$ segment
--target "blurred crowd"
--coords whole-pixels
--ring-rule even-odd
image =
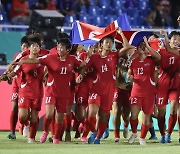
[[[173,1],[167,0],[137,0],[139,1],[133,0],[0,0],[0,8],[1,12],[6,11],[7,20],[14,24],[21,22],[28,24],[30,21],[31,14],[34,9],[51,10],[56,10],[63,14],[63,15],[73,17],[69,25],[67,23],[66,26],[72,25],[73,20],[82,20],[85,22],[89,22],[90,24],[94,24],[91,20],[87,20],[87,18],[94,18],[91,16],[97,14],[97,19],[100,13],[100,18],[110,18],[113,16],[112,20],[118,16],[119,16],[119,12],[124,13],[126,12],[129,17],[130,24],[134,26],[146,26],[152,28],[168,28],[166,27],[174,28],[178,28],[177,19],[179,15],[180,9],[180,0],[171,0]],[[89,13],[91,8],[94,14]],[[102,26],[104,23],[101,25],[95,25],[98,26]],[[85,18],[80,18],[83,16]],[[69,20],[72,18],[67,18]],[[103,12],[105,9],[105,13]],[[99,21],[102,22],[102,20]],[[66,21],[64,22],[70,22]]]

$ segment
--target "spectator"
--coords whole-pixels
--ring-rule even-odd
[[[1,2],[2,4],[1,5],[3,5],[3,8],[7,14],[7,16],[10,21],[10,14],[9,13],[10,10],[9,10],[10,8],[9,7],[11,4],[12,3],[12,0],[1,0]],[[2,7],[2,6],[1,6]],[[1,8],[2,9],[2,8]]]
[[[160,28],[168,26],[170,26],[169,22],[171,18],[170,17],[171,6],[168,0],[163,0],[159,1],[155,1],[155,10],[151,11],[147,17],[146,18],[147,22],[154,28]]]
[[[180,0],[172,0],[171,3],[172,8],[171,11],[172,20],[172,24],[174,28],[178,28],[178,26],[177,19],[180,14],[179,15],[180,11]]]
[[[56,10],[56,7],[54,3],[54,0],[39,0],[39,1],[32,5],[31,9],[35,9],[46,10]]]
[[[11,7],[10,14],[12,24],[13,23],[20,22],[24,22],[25,24],[29,24],[31,12],[33,12],[29,9],[28,2],[27,0],[13,0]]]
[[[178,16],[177,20],[180,27],[180,14],[179,17]]]
[[[71,16],[76,14],[76,7],[79,3],[79,0],[61,0],[59,1],[60,5],[59,4],[60,8],[60,12],[65,15],[70,15]]]

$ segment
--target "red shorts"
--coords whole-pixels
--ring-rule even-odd
[[[75,89],[72,90],[71,88],[70,93],[70,98],[69,96],[68,106],[72,106],[74,104],[75,90]]]
[[[129,99],[131,91],[130,90],[126,90],[118,88],[115,88],[114,96],[113,101],[114,102],[122,103],[123,106],[129,108],[130,106]]]
[[[62,113],[66,113],[68,105],[69,99],[70,98],[57,98],[53,96],[45,96],[44,99],[45,105],[54,105],[57,111],[57,112]]]
[[[33,110],[40,111],[41,110],[42,98],[32,99],[27,98],[25,97],[19,96],[18,103],[18,107],[20,108],[24,108]]]
[[[162,107],[167,105],[168,104],[168,100],[169,96],[168,97],[169,93],[168,95],[168,90],[163,90],[159,89],[157,93],[156,104],[157,107]]]
[[[140,107],[141,107],[142,111],[146,114],[152,114],[154,111],[154,105],[155,99],[154,94],[149,94],[145,97],[139,97],[131,96],[130,99],[130,104],[131,106],[136,105]]]
[[[89,89],[87,84],[81,84],[80,86],[79,84],[78,90],[76,94],[76,105],[80,106],[84,106],[87,107],[88,105],[89,90]]]
[[[169,99],[170,101],[174,100],[178,100],[179,98],[179,90],[177,89],[172,89],[174,90],[169,90]]]
[[[110,92],[106,95],[98,95],[95,91],[91,91],[89,95],[88,104],[95,104],[99,106],[100,108],[101,109],[106,112],[109,112],[112,108],[112,104],[113,100],[114,92]]]

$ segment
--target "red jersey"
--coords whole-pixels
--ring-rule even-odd
[[[58,98],[66,98],[70,96],[70,82],[72,77],[73,69],[80,66],[81,62],[81,60],[77,59],[75,56],[67,55],[65,60],[60,60],[58,55],[49,55],[51,54],[42,57],[39,57],[39,60],[41,64],[47,66],[48,70],[48,81],[47,83],[45,95],[47,96],[51,96],[51,95]]]
[[[21,58],[30,54],[30,50],[26,50],[26,51],[21,52],[16,56],[15,61],[19,61]],[[38,57],[45,56],[43,55],[49,54],[49,51],[46,49],[40,49],[39,54],[38,52]]]
[[[159,53],[161,56],[160,65],[161,69],[167,73],[172,77],[174,76],[175,72],[177,72],[179,67],[178,60],[179,60],[179,56],[175,55],[172,54],[167,51],[165,50],[167,49],[160,49]]]
[[[17,66],[14,71],[18,74],[20,71],[21,73],[21,80],[19,88],[19,94],[24,97],[31,98],[29,99],[34,99],[41,98],[42,94],[42,88],[43,84],[42,84],[44,73],[44,67],[38,64],[22,64],[21,66]],[[23,60],[27,59],[27,55],[26,57],[23,57],[22,60]]]
[[[111,84],[115,84],[115,75],[116,65],[119,57],[118,52],[109,52],[107,56],[105,57],[101,57],[101,55],[97,53],[93,55],[87,60],[87,65],[85,65],[89,68],[93,67],[97,74],[97,78],[93,81],[93,85],[92,89],[93,89],[100,95],[108,94],[109,91],[113,89],[109,89],[110,87],[112,88]]]
[[[12,19],[13,17],[18,16],[25,16],[29,15],[25,12],[18,12],[13,9],[17,8],[24,9],[24,10],[29,9],[28,2],[28,1],[23,2],[23,3],[19,1],[21,0],[13,0],[10,11],[10,15]]]
[[[155,92],[154,72],[155,70],[155,63],[152,58],[148,57],[145,58],[144,61],[141,61],[139,57],[133,60],[131,65],[130,68],[133,73],[134,79],[133,86],[131,94],[131,96],[142,97],[143,97],[149,93],[152,92],[152,93]]]
[[[19,89],[20,79],[21,81],[20,76],[20,74],[18,74],[14,79],[13,77],[12,86],[13,88],[18,90]],[[18,56],[16,55],[18,55],[22,52],[17,52],[14,56],[13,60],[14,59]]]

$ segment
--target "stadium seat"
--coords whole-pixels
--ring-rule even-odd
[[[103,27],[107,26],[105,23],[104,16],[99,16],[101,15],[97,16],[95,17],[97,18],[93,18],[93,25]]]
[[[91,5],[96,5],[96,0],[90,0]]]
[[[91,20],[89,16],[84,14],[80,14],[79,16],[79,20],[84,22],[87,23],[91,24]]]
[[[65,26],[71,27],[73,22],[76,20],[76,16],[75,15],[71,16],[67,15],[65,17],[64,27]]]
[[[118,8],[116,8],[115,13],[117,16],[121,16],[122,14],[122,10]]]
[[[117,17],[112,15],[107,16],[105,18],[105,22],[106,26],[113,22],[113,21],[117,19]]]
[[[139,9],[143,9],[143,10],[147,9],[148,5],[148,1],[144,0],[139,0],[138,3],[138,7]]]
[[[100,14],[104,16],[113,15],[114,9],[111,7],[102,6],[104,7],[100,8],[101,12]]]
[[[96,6],[89,6],[88,11],[89,16],[92,16],[90,17],[94,16],[99,15],[99,8]]]
[[[110,1],[108,0],[99,0],[99,5],[102,9],[103,6],[109,7],[110,5]]]
[[[87,10],[86,6],[82,5],[81,8],[81,9],[80,13],[85,14],[87,14]]]
[[[112,3],[112,7],[115,8],[119,8],[119,10],[122,6],[122,2],[119,0],[113,0]]]

